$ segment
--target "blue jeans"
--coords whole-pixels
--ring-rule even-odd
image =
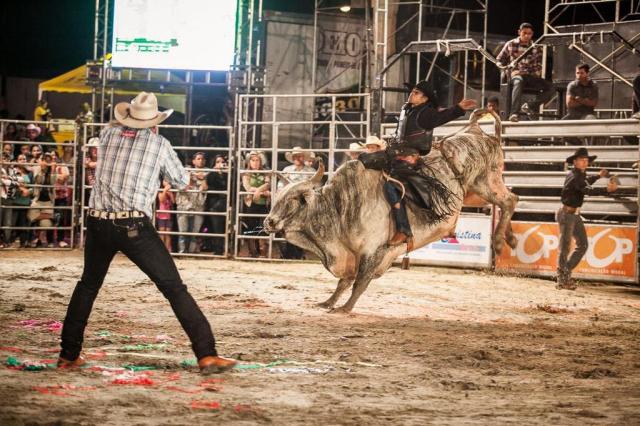
[[[108,220],[88,217],[86,242],[84,252],[84,267],[81,279],[76,286],[69,304],[62,331],[60,356],[68,360],[75,360],[81,352],[84,332],[93,304],[102,285],[112,259],[118,251],[122,252],[150,278],[169,302],[178,320],[191,341],[193,351],[198,359],[207,356],[216,356],[215,341],[210,325],[183,283],[173,260],[148,218],[139,218]],[[130,230],[138,235],[130,235]]]
[[[408,236],[412,236],[412,233],[408,219],[405,203],[403,198],[401,198],[402,194],[401,190],[399,189],[389,181],[386,181],[383,186],[384,193],[391,207],[395,222],[397,231],[403,233]],[[394,207],[399,203],[399,208]]]

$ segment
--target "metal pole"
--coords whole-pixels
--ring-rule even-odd
[[[466,99],[467,97],[468,74],[468,51],[469,50],[465,49],[464,54],[464,79],[463,94],[463,98]],[[467,10],[466,16],[465,38],[469,38],[470,16],[470,14]]]
[[[103,34],[102,69],[102,80],[100,98],[100,109],[101,113],[100,122],[103,122],[104,112],[104,103],[105,97],[106,81],[107,77],[106,72],[107,68],[106,64],[107,46],[109,11],[109,0],[105,0],[104,7],[104,27]]]
[[[485,0],[484,8],[483,25],[483,48],[486,52],[487,46],[488,24],[488,6],[489,0]],[[481,101],[481,105],[485,106],[486,74],[486,56],[482,54],[482,72]]]
[[[422,25],[422,19],[423,5],[422,0],[420,0],[418,8],[418,32],[417,37],[418,37],[417,41],[421,41]],[[420,80],[421,57],[421,52],[417,52],[416,63],[416,72],[415,83],[417,84]]]
[[[312,62],[311,88],[313,94],[316,90],[316,83],[317,75],[316,77],[317,69],[317,35],[318,27],[317,29],[318,21],[318,8],[320,5],[322,0],[315,0],[314,5],[314,12],[313,35]]]

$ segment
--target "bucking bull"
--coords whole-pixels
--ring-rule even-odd
[[[332,312],[349,313],[372,279],[380,277],[390,266],[395,259],[406,251],[406,244],[392,247],[387,243],[394,230],[389,207],[383,192],[384,175],[381,171],[365,169],[361,162],[356,160],[343,164],[325,185],[320,186],[325,167],[320,165],[316,174],[309,180],[288,185],[278,193],[271,210],[263,223],[266,232],[283,232],[288,241],[317,255],[325,266],[339,281],[333,294],[318,306],[330,308]],[[408,216],[414,233],[414,247],[418,248],[448,235],[455,226],[465,199],[473,200],[475,204],[494,204],[500,207],[500,219],[493,238],[493,248],[498,254],[505,243],[515,248],[516,241],[511,231],[510,220],[519,198],[504,186],[502,175],[504,159],[501,147],[501,124],[496,114],[496,137],[483,133],[477,121],[487,110],[476,110],[472,114],[468,125],[458,132],[443,139],[439,145],[423,159],[423,171],[441,181],[451,192],[452,213],[437,223],[427,220],[410,200],[407,201]],[[344,305],[333,309],[342,293],[353,285],[352,294]]]

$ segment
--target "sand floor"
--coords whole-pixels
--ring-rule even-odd
[[[85,350],[90,366],[79,371],[57,370],[48,366],[57,356],[60,321],[82,268],[82,252],[6,251],[0,252],[0,379],[0,424],[88,424],[117,425],[233,423],[319,424],[640,424],[640,287],[586,284],[574,292],[555,290],[553,281],[504,276],[478,271],[417,267],[405,272],[395,268],[369,286],[351,315],[331,314],[313,305],[328,298],[338,282],[318,263],[268,263],[191,259],[176,260],[184,280],[212,324],[221,355],[240,358],[240,367],[224,375],[202,377],[192,365],[191,347],[165,299],[145,275],[123,257],[116,257],[94,307],[85,336]]]

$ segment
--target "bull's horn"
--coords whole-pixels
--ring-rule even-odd
[[[318,168],[315,174],[310,180],[314,185],[314,186],[318,186],[320,185],[325,171],[324,164],[320,159],[319,162]]]

